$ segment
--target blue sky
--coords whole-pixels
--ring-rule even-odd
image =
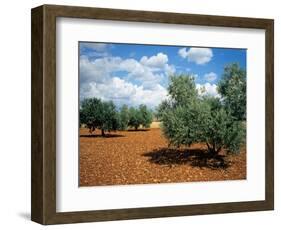
[[[167,97],[167,88],[169,81],[169,75],[174,74],[189,74],[194,75],[197,89],[204,87],[207,94],[218,97],[217,84],[223,74],[224,66],[231,63],[237,63],[244,69],[246,69],[246,49],[240,49],[177,46],[151,45],[126,44],[107,43],[79,42],[80,60],[80,99],[91,97],[97,97],[103,100],[111,100],[118,106],[125,104],[132,106],[137,106],[140,104],[145,104],[152,108],[156,107],[161,101]]]

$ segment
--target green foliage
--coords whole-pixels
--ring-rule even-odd
[[[170,110],[170,104],[169,100],[163,100],[161,104],[156,108],[155,115],[156,119],[159,120],[163,119],[163,115],[164,115],[166,110],[167,112],[169,108]]]
[[[130,117],[129,114],[129,109],[127,105],[123,105],[120,110],[120,124],[119,122],[120,126],[119,129],[121,130],[125,130],[127,129]]]
[[[80,113],[80,124],[86,124],[89,129],[90,133],[94,132],[96,128],[101,130],[104,137],[105,131],[126,130],[130,126],[138,129],[141,124],[144,127],[148,128],[152,122],[153,116],[152,112],[144,105],[140,105],[139,108],[130,107],[129,109],[127,105],[123,105],[120,109],[120,111],[117,111],[116,107],[112,101],[108,102],[103,102],[99,99],[95,98],[89,98],[83,100],[81,104]]]
[[[141,124],[141,119],[140,115],[137,110],[138,109],[136,109],[133,107],[132,106],[129,110],[129,119],[128,126],[133,127],[136,129],[138,129],[138,128]]]
[[[115,105],[111,102],[103,102],[99,99],[95,98],[91,98],[87,99],[84,99],[81,104],[80,113],[80,124],[86,124],[89,129],[91,133],[97,128],[101,130],[104,137],[105,133],[105,131],[117,130],[119,126],[118,112],[117,111]]]
[[[117,130],[119,127],[119,115],[117,110],[115,106],[112,101],[108,102],[103,102],[103,117],[101,129],[104,130],[110,131],[113,130]]]
[[[175,76],[171,77],[170,85],[168,89],[170,98],[162,103],[158,108],[157,116],[159,117],[162,122],[162,131],[169,141],[170,145],[179,147],[181,145],[191,145],[192,143],[205,142],[208,147],[209,152],[213,154],[218,154],[222,148],[226,149],[229,152],[239,152],[240,147],[245,139],[245,129],[241,122],[234,118],[221,101],[220,99],[208,96],[200,97],[196,90],[194,79],[190,76],[186,76],[180,75],[179,77]],[[188,93],[184,91],[191,91]]]
[[[210,99],[204,99],[203,104],[204,102],[207,109],[207,115],[206,119],[202,120],[203,134],[201,138],[201,142],[205,142],[207,144],[208,148],[211,153],[216,154],[223,148],[229,152],[234,153],[238,153],[240,149],[240,146],[244,143],[245,139],[245,130],[241,121],[237,121],[223,106],[218,104],[219,100],[214,98]],[[213,101],[217,100],[217,102]]]
[[[198,96],[197,90],[196,90],[194,78],[191,76],[186,77],[185,75],[180,75],[178,76],[171,76],[170,79],[170,84],[168,87],[168,93],[174,101],[175,105],[176,104],[182,105],[188,103],[192,100]]]
[[[144,128],[148,128],[152,122],[153,116],[152,112],[150,110],[149,111],[145,105],[140,105],[138,109],[133,107],[132,106],[129,110],[129,119],[128,126],[133,127],[137,130],[141,124]]]
[[[150,127],[150,123],[151,124],[153,119],[153,115],[151,111],[149,110],[148,109],[146,105],[140,105],[138,111],[140,122],[143,127],[148,128]]]
[[[230,112],[232,116],[238,120],[245,120],[246,118],[246,74],[245,70],[241,69],[238,64],[232,64],[225,67],[224,72],[222,79],[219,83],[218,86],[218,90],[221,95],[222,95],[224,104],[225,104],[226,109]]]
[[[89,98],[91,99],[86,99],[82,101],[80,111],[80,124],[86,124],[90,131],[91,132],[93,132],[95,129],[96,128],[101,126],[103,118],[103,106],[101,100],[100,100],[96,98]]]

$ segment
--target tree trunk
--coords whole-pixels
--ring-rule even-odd
[[[217,150],[215,144],[212,144],[210,147],[210,144],[206,142],[207,148],[208,146],[208,151],[213,157],[217,156],[221,149],[221,148],[220,146]]]
[[[102,136],[105,137],[105,133],[103,128],[101,131],[102,132]]]

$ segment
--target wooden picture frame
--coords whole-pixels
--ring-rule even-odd
[[[111,9],[80,7],[48,5],[45,5],[32,9],[32,123],[32,156],[31,161],[32,165],[31,210],[31,220],[43,224],[57,224],[83,222],[149,218],[224,213],[269,210],[274,210],[274,72],[274,21],[270,19],[263,19],[216,16],[171,13],[136,11]],[[252,28],[265,30],[266,41],[265,60],[266,71],[265,75],[266,101],[265,106],[266,112],[265,117],[266,128],[265,141],[266,145],[265,154],[265,201],[257,201],[207,204],[138,208],[93,211],[61,212],[56,212],[56,21],[56,17],[63,17],[125,21],[138,22],[159,23],[224,27]]]

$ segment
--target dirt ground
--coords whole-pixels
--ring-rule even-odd
[[[100,131],[96,131],[93,135],[88,134],[88,129],[80,128],[80,160],[79,164],[80,174],[80,186],[114,185],[135,184],[160,183],[181,182],[207,181],[234,180],[246,179],[246,151],[243,147],[239,155],[234,155],[224,156],[223,150],[221,156],[217,159],[209,158],[204,144],[195,144],[187,149],[174,149],[168,148],[168,144],[163,136],[159,128],[152,128],[148,130],[133,131],[135,130],[113,132],[104,137],[100,137]]]

